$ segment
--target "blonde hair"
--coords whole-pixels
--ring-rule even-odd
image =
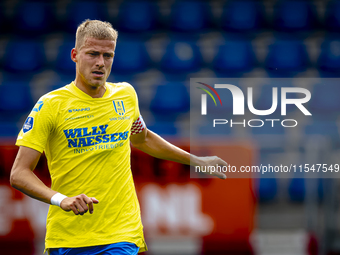
[[[87,38],[90,37],[97,39],[106,40],[110,40],[117,41],[118,33],[112,26],[109,22],[105,22],[98,20],[91,20],[87,19],[82,23],[78,26],[76,34],[76,43],[75,48],[79,50],[83,47]]]

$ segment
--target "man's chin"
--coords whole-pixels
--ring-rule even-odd
[[[99,80],[101,81],[95,80],[96,81],[92,81],[88,84],[93,87],[98,87],[106,85],[105,84],[105,80]]]

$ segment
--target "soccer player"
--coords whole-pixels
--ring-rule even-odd
[[[135,147],[155,157],[187,164],[205,166],[218,164],[222,166],[228,164],[217,157],[199,157],[192,155],[169,143],[156,134],[147,129],[139,111],[137,95],[133,87],[127,83],[110,83],[106,82],[111,70],[117,41],[117,33],[109,23],[96,20],[86,20],[77,28],[75,48],[71,52],[71,58],[76,64],[76,76],[74,81],[64,87],[51,92],[41,97],[26,120],[16,142],[20,147],[11,172],[11,185],[31,197],[50,204],[47,220],[47,230],[45,242],[46,249],[51,255],[72,254],[134,254],[148,250],[144,240],[139,206],[130,167],[130,142]],[[51,188],[47,187],[33,172],[43,150],[45,151],[52,183]],[[218,178],[226,179],[224,173],[214,173]]]

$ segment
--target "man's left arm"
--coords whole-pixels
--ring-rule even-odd
[[[218,157],[217,156],[199,157],[191,154],[187,152],[168,142],[158,135],[146,128],[143,131],[137,134],[131,135],[130,139],[133,146],[142,151],[154,157],[166,160],[168,160],[188,165],[197,166],[209,166],[214,165],[227,166],[227,163]],[[219,172],[210,173],[222,179],[226,179],[226,174]]]

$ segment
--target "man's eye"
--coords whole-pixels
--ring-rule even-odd
[[[98,54],[96,53],[88,53],[92,56],[96,56]]]
[[[111,58],[113,56],[109,54],[104,54],[104,57],[109,58]]]

